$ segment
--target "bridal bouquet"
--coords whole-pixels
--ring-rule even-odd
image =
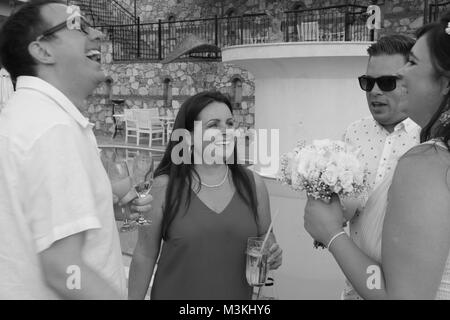
[[[290,186],[293,190],[300,191],[306,191],[307,196],[328,201],[330,200],[333,194],[337,194],[340,199],[347,197],[357,197],[362,195],[367,192],[368,188],[367,181],[367,175],[365,169],[360,163],[358,159],[358,150],[343,142],[324,139],[326,140],[315,140],[311,145],[307,145],[303,142],[299,143],[292,151],[282,155],[280,162],[280,172],[279,179],[282,183]],[[324,246],[315,242],[315,246]]]

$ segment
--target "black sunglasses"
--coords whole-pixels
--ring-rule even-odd
[[[42,35],[38,36],[36,40],[38,41],[51,35],[65,28],[68,28],[68,23],[69,22],[65,21],[49,29],[42,33]],[[91,26],[84,17],[81,17],[79,27],[75,27],[74,30],[77,30],[86,34],[87,35],[89,35],[89,33]]]
[[[358,78],[361,89],[367,92],[371,92],[376,82],[377,86],[378,84],[379,89],[385,92],[389,92],[395,90],[397,82],[399,78],[398,76],[390,75],[378,77],[376,78],[364,75],[359,77]]]

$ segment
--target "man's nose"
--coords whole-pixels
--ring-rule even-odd
[[[102,41],[106,39],[106,35],[104,33],[97,29],[91,27],[90,30],[89,35],[89,39],[92,41]]]
[[[370,94],[375,95],[382,95],[383,93],[383,91],[379,88],[377,83],[375,83],[374,86],[371,91]]]

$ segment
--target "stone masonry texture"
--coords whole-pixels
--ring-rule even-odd
[[[241,126],[249,128],[254,127],[255,101],[254,96],[255,88],[253,75],[242,68],[221,62],[175,62],[164,65],[153,61],[144,61],[114,62],[112,55],[112,45],[110,41],[104,41],[102,45],[102,61],[106,73],[113,79],[112,99],[125,99],[125,108],[158,108],[161,115],[175,114],[183,102],[190,96],[204,90],[216,89],[224,93],[232,93],[232,80],[238,78],[242,83],[242,103],[235,108],[234,113],[235,121]],[[415,31],[423,25],[425,15],[428,9],[424,0],[347,1],[343,0],[307,0],[301,1],[247,0],[214,1],[206,0],[137,0],[137,14],[143,23],[157,22],[159,20],[166,21],[171,16],[178,20],[186,20],[226,16],[232,10],[234,15],[280,10],[286,11],[298,8],[313,8],[340,5],[348,3],[365,6],[377,1],[382,11],[382,28],[380,35],[392,33],[404,33],[413,36]],[[112,109],[105,86],[100,86],[89,99],[86,114],[95,125],[96,133],[110,134],[113,129]],[[164,83],[167,79],[171,81],[172,95],[171,105],[166,105],[164,97]],[[134,0],[116,0],[133,13]],[[114,111],[121,113],[121,106]]]

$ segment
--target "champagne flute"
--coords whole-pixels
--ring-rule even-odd
[[[153,159],[150,152],[139,152],[134,159],[133,165],[132,178],[133,185],[137,194],[141,198],[147,196],[151,189],[153,182]],[[151,224],[151,220],[146,219],[141,212],[137,221],[137,225],[144,226]]]
[[[113,194],[117,196],[121,200],[129,191],[132,187],[131,179],[128,168],[128,163],[124,160],[120,160],[118,161],[112,161],[108,163],[108,168],[107,172],[111,182]],[[130,209],[128,204],[121,208],[124,216],[124,222],[120,229],[120,232],[128,232],[133,230],[133,225],[129,222],[128,218],[130,215]]]
[[[268,251],[267,246],[263,246],[264,242],[263,237],[249,237],[247,242],[246,259],[246,277],[248,284],[254,288],[258,288],[256,300],[259,300],[261,291],[261,289],[265,284],[267,276],[268,270],[268,266],[267,261],[269,252]]]

